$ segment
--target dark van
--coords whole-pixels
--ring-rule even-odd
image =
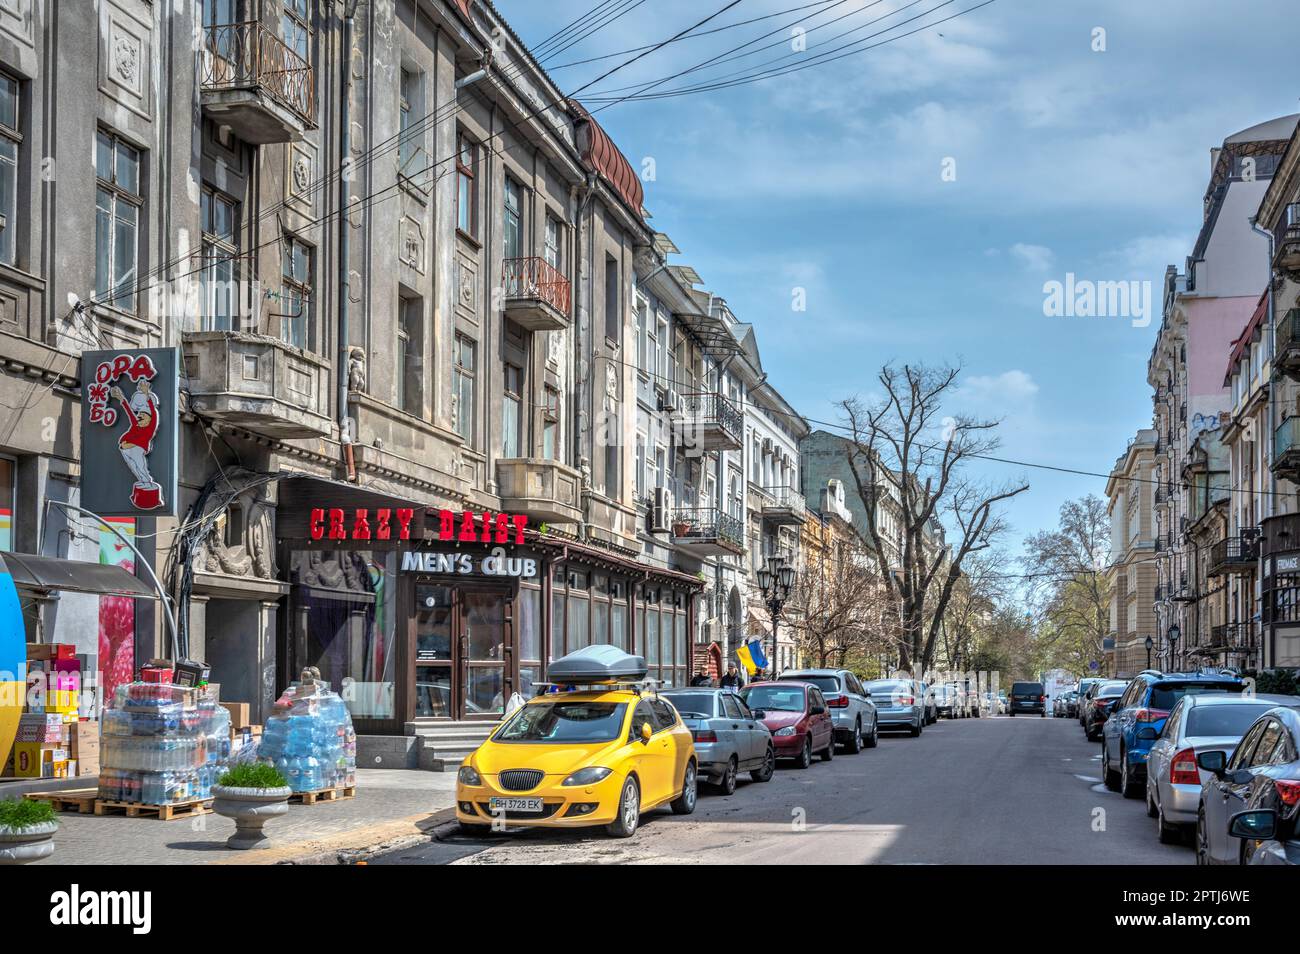
[[[1014,682],[1009,695],[1008,715],[1013,716],[1020,712],[1039,713],[1041,717],[1046,717],[1047,707],[1047,699],[1044,686],[1039,682]]]

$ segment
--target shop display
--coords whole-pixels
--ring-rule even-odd
[[[104,712],[99,750],[99,794],[102,799],[163,805],[211,798],[211,789],[230,757],[230,716],[226,709],[162,680],[131,682],[117,688],[112,707]]]
[[[266,721],[257,754],[260,761],[272,764],[287,778],[294,793],[355,786],[356,756],[356,736],[346,704],[314,670],[307,670],[300,681],[290,685],[276,702],[271,715]]]

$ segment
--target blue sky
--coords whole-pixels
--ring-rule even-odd
[[[669,234],[706,283],[757,329],[765,367],[787,398],[811,419],[836,420],[835,400],[876,394],[874,371],[885,361],[961,361],[967,370],[954,409],[1004,420],[1002,457],[1107,472],[1135,429],[1150,425],[1151,402],[1144,371],[1159,320],[1158,295],[1166,263],[1182,263],[1196,237],[1212,148],[1232,132],[1298,109],[1294,82],[1294,0],[999,0],[983,9],[862,54],[739,88],[613,106],[597,116],[635,166],[653,158],[655,180],[644,183],[653,226]],[[562,89],[575,90],[626,57],[561,69],[563,64],[663,40],[722,6],[724,0],[651,0],[544,64]],[[1070,273],[1097,280],[1151,280],[1158,296],[1151,327],[1137,328],[1127,319],[1045,318],[1043,283]],[[985,463],[973,472],[992,481],[1027,479],[1032,488],[1009,508],[1011,550],[1027,532],[1054,524],[1061,501],[1090,492],[1104,495],[1104,480]],[[598,84],[596,91],[663,77],[797,19],[788,13],[746,27],[674,43]],[[841,40],[833,37],[906,5],[911,0],[850,0],[804,20],[808,57],[942,4],[927,0]],[[596,0],[496,0],[498,8],[531,46],[592,7]],[[802,5],[799,0],[745,0],[709,28]],[[666,85],[663,89],[751,66],[791,52],[786,31],[787,44]],[[897,33],[974,5],[977,0],[956,0]],[[792,288],[807,289],[807,311],[791,310]],[[1094,29],[1104,28],[1105,52],[1094,52]],[[811,27],[869,5],[821,31]],[[947,158],[955,160],[955,180],[940,175]]]

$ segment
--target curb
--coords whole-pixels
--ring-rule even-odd
[[[436,836],[436,830],[455,820],[455,807],[448,807],[426,815],[416,815],[351,830],[347,833],[306,842],[296,842],[251,852],[240,852],[208,863],[217,865],[347,865],[365,861],[377,855],[427,842]],[[273,827],[268,833],[274,838]]]

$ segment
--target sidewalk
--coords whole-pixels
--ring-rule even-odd
[[[154,819],[60,813],[55,853],[40,864],[334,864],[363,856],[379,846],[398,847],[427,839],[431,830],[454,819],[453,807],[456,773],[409,770],[358,769],[355,798],[312,805],[291,804],[288,814],[267,823],[272,849],[233,852],[225,847],[225,839],[234,832],[234,822],[214,814],[166,822]]]

